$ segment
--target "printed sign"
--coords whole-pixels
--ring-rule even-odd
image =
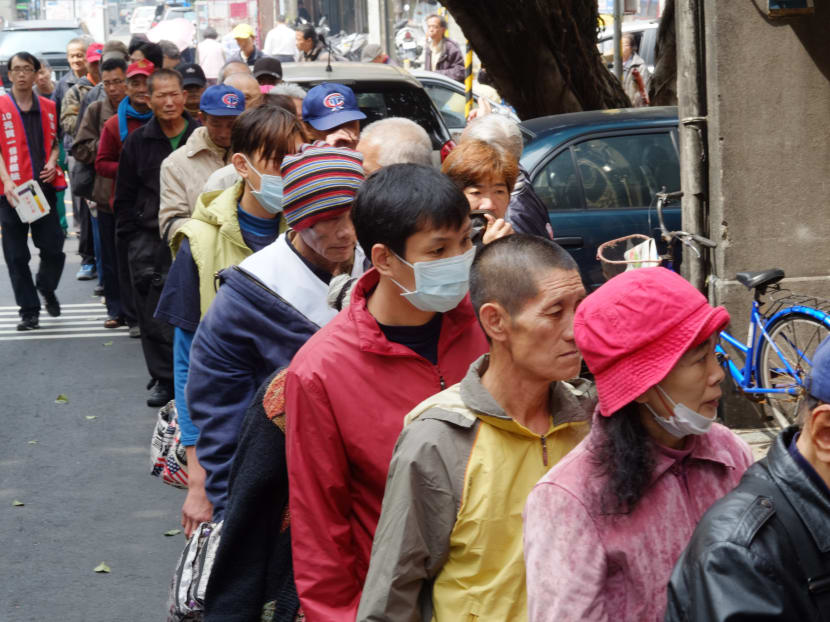
[[[47,215],[50,211],[50,207],[38,183],[34,180],[30,180],[16,187],[15,191],[18,198],[18,203],[16,207],[17,214],[22,222],[27,223],[33,222]]]

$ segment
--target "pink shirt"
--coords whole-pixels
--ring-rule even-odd
[[[750,447],[725,427],[715,423],[706,435],[691,437],[685,450],[677,451],[659,447],[655,454],[656,466],[651,485],[630,514],[602,514],[598,499],[602,484],[590,447],[599,432],[599,426],[538,482],[529,496],[524,512],[524,544],[530,621],[620,621],[645,622],[663,619],[666,607],[666,588],[673,568],[703,514],[713,503],[735,487],[752,461]]]

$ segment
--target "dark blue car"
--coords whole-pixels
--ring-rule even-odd
[[[634,233],[646,234],[659,238],[655,193],[665,187],[669,191],[680,190],[676,106],[647,108],[593,111],[540,117],[521,123],[526,142],[521,163],[529,172],[534,188],[547,207],[556,240],[575,257],[587,287],[597,287],[605,281],[596,255],[598,246],[606,241]],[[671,230],[680,229],[680,205],[665,209],[666,224]]]

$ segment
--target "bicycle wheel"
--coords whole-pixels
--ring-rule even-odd
[[[812,368],[812,358],[817,347],[830,332],[827,326],[821,321],[802,313],[792,312],[775,321],[767,330],[770,339],[780,351],[780,356],[766,339],[762,337],[758,369],[759,385],[766,388],[785,389],[802,387]],[[780,426],[785,427],[795,422],[802,395],[801,391],[797,395],[779,394],[767,394],[767,409]],[[786,366],[781,358],[787,361]]]

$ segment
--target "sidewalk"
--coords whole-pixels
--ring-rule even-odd
[[[732,430],[749,444],[753,452],[753,456],[756,461],[766,456],[770,445],[780,431],[780,428],[774,427],[762,428],[744,429],[736,428]]]

